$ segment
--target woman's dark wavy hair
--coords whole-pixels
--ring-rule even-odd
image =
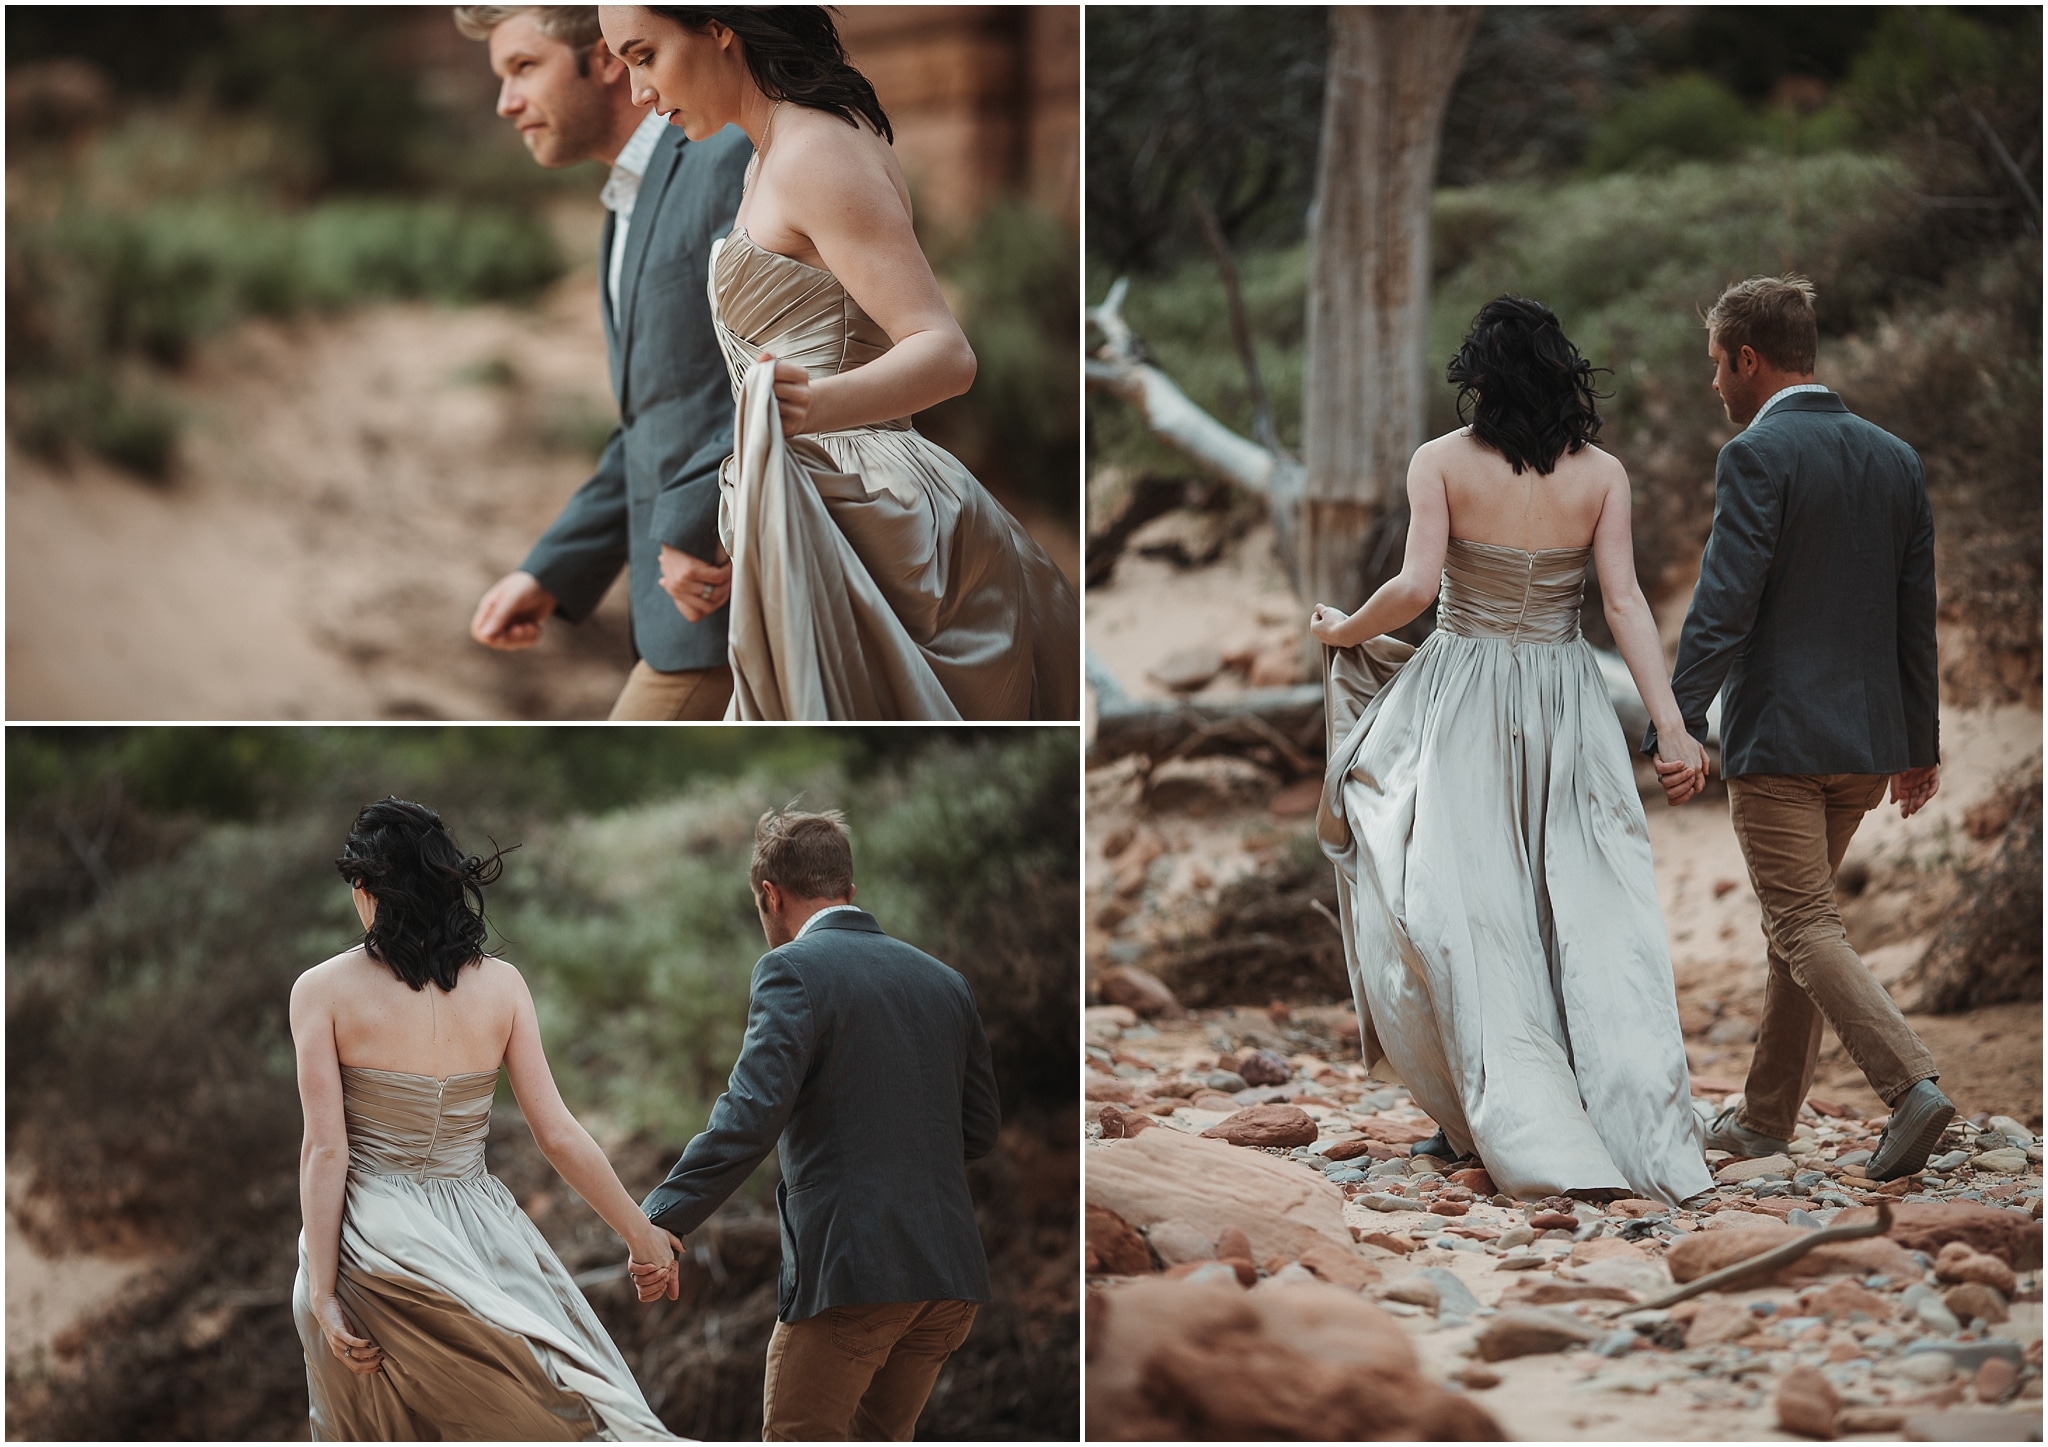
[[[419,804],[389,796],[361,810],[335,866],[345,879],[373,896],[378,907],[361,943],[369,957],[382,963],[415,991],[429,982],[453,991],[462,969],[482,955],[487,929],[482,891],[501,877],[503,849],[488,857],[464,855],[436,812]]]
[[[792,5],[764,7],[648,7],[653,12],[700,34],[714,20],[732,30],[743,43],[743,54],[756,87],[766,96],[832,113],[853,126],[857,115],[865,118],[884,139],[893,143],[893,130],[871,83],[849,60],[829,10],[821,6]]]
[[[1447,379],[1458,388],[1457,411],[1476,439],[1504,455],[1518,475],[1528,466],[1547,476],[1560,456],[1596,441],[1602,424],[1595,402],[1608,394],[1594,390],[1595,369],[1583,358],[1546,305],[1524,298],[1503,294],[1481,309],[1448,367]]]

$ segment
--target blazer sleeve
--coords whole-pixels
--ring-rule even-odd
[[[1707,737],[1706,712],[1753,627],[1783,529],[1783,496],[1754,447],[1739,437],[1724,445],[1717,462],[1715,509],[1699,577],[1681,635],[1672,684],[1675,699],[1688,732],[1703,743]],[[1643,753],[1655,752],[1657,737],[1654,725],[1646,732]]]
[[[629,533],[623,430],[615,426],[592,476],[574,493],[550,527],[534,545],[521,566],[557,599],[557,614],[572,623],[583,621],[593,610],[627,560]]]
[[[816,1023],[806,987],[789,960],[773,950],[756,964],[751,984],[748,1021],[742,1048],[724,1092],[713,1106],[706,1128],[693,1139],[667,1177],[642,1203],[652,1222],[680,1235],[697,1228],[745,1181],[776,1144],[811,1067],[816,1048]]]
[[[1909,767],[1920,768],[1939,763],[1938,661],[1933,516],[1916,456],[1914,460],[1916,516],[1902,562],[1897,591],[1898,662],[1907,736]]]
[[[733,449],[734,399],[705,298],[711,247],[732,228],[751,149],[736,134],[690,147],[699,156],[684,155],[706,169],[702,178],[691,182],[695,214],[691,217],[693,254],[703,258],[707,274],[691,304],[706,307],[705,335],[720,365],[704,368],[700,379],[686,396],[686,414],[692,419],[693,447],[679,467],[661,481],[652,508],[650,528],[655,541],[708,561],[717,554],[721,465]]]
[[[964,1076],[961,1114],[964,1146],[964,1160],[971,1162],[987,1155],[995,1148],[1001,1123],[1001,1110],[988,1042],[969,987],[962,985],[968,997],[968,1019],[970,1030],[966,1068]]]

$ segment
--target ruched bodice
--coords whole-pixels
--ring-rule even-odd
[[[833,375],[867,363],[887,352],[893,344],[885,331],[867,315],[831,272],[763,249],[741,229],[714,244],[710,278],[714,311],[736,398],[747,370],[764,350],[803,365],[811,378]],[[871,430],[908,430],[912,423],[906,418],[871,425]]]
[[[1451,537],[1448,542],[1437,614],[1437,627],[1468,637],[1546,644],[1566,644],[1580,637],[1580,618],[1590,546],[1532,551]]]
[[[742,720],[839,719],[977,720],[1072,719],[1079,714],[1079,608],[1072,587],[1038,544],[955,457],[917,431],[908,418],[784,438],[767,355],[801,364],[813,379],[847,372],[887,354],[892,341],[830,272],[766,250],[737,229],[715,244],[709,271],[710,306],[737,400],[733,453],[721,470],[720,538],[733,562],[728,652],[735,684],[729,717]]]
[[[351,1169],[382,1175],[460,1179],[483,1175],[490,1112],[498,1071],[458,1074],[441,1081],[426,1075],[344,1065],[341,1069]]]

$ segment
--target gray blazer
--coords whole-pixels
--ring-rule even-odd
[[[659,548],[663,543],[708,561],[717,552],[718,471],[732,447],[734,409],[729,379],[706,300],[710,249],[732,227],[752,146],[736,126],[695,144],[672,126],[657,142],[639,190],[622,260],[619,317],[613,317],[605,278],[615,222],[608,216],[598,269],[611,376],[621,415],[593,475],[573,496],[521,565],[558,599],[558,615],[574,623],[588,616],[624,564],[628,566],[634,648],[650,666],[665,673],[721,666],[727,662],[727,611],[723,608],[695,625],[687,621],[659,585]]]
[[[1724,446],[1717,462],[1715,514],[1678,652],[1672,688],[1689,732],[1704,741],[1706,708],[1718,690],[1724,693],[1721,736],[1724,774],[1890,774],[1939,762],[1933,523],[1920,458],[1907,444],[1855,415],[1832,392],[1792,394]],[[1644,751],[1656,748],[1653,728]]]
[[[782,1181],[776,1190],[783,1242],[777,1313],[784,1322],[802,1321],[834,1306],[881,1302],[989,1299],[988,1270],[963,1167],[995,1146],[1000,1114],[989,1050],[970,989],[961,974],[889,935],[863,910],[823,916],[802,938],[764,954],[753,972],[746,1037],[726,1090],[665,1181],[642,1203],[650,1219],[679,1235],[699,1227],[780,1141]]]

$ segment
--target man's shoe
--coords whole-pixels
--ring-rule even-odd
[[[1953,1103],[1940,1091],[1933,1080],[1923,1080],[1912,1086],[1895,1102],[1877,1148],[1864,1170],[1870,1180],[1884,1182],[1920,1172],[1956,1112]]]
[[[1440,1127],[1436,1134],[1410,1147],[1410,1157],[1429,1156],[1444,1162],[1446,1169],[1460,1164],[1476,1161],[1476,1156],[1461,1156],[1450,1143],[1446,1134]]]
[[[1784,1139],[1769,1137],[1741,1125],[1736,1118],[1739,1106],[1731,1106],[1718,1114],[1707,1128],[1704,1140],[1705,1149],[1721,1151],[1744,1158],[1759,1158],[1788,1151],[1790,1142]]]

